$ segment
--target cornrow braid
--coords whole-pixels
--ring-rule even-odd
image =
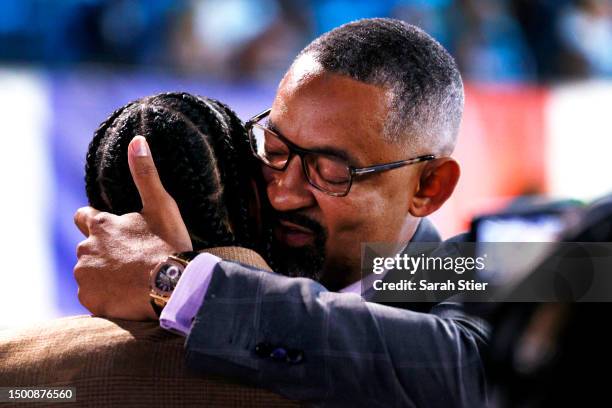
[[[221,102],[214,100],[210,100],[211,105],[213,105],[224,118],[229,127],[228,138],[218,141],[218,147],[222,153],[218,156],[223,163],[222,168],[224,169],[226,179],[230,179],[239,180],[245,176],[241,172],[243,167],[254,168],[258,165],[250,152],[250,148],[246,131],[242,123],[234,112]],[[245,227],[248,223],[249,214],[248,213],[248,198],[244,193],[245,186],[241,183],[232,183],[226,185],[226,193],[228,198],[227,205],[238,216],[241,221],[235,228],[241,232],[238,234],[249,240],[254,237],[249,236],[250,232]],[[247,183],[251,180],[242,180],[243,183]]]
[[[89,203],[96,208],[117,214],[140,211],[142,206],[138,192],[131,177],[127,160],[127,146],[134,136],[141,135],[147,139],[163,185],[176,202],[190,234],[194,249],[226,245],[239,245],[260,251],[268,247],[257,233],[257,226],[249,215],[249,190],[255,162],[250,153],[246,132],[242,123],[235,113],[221,102],[184,93],[171,92],[143,98],[130,103],[114,112],[97,129],[90,144],[86,158],[85,175],[86,190]],[[269,258],[267,250],[262,256]]]
[[[252,155],[239,156],[233,145],[234,134],[238,131],[244,132],[244,126],[233,112],[238,125],[231,123],[230,118],[218,108],[218,102],[209,99],[197,97],[189,94],[181,94],[172,96],[181,99],[181,103],[189,104],[194,111],[190,118],[199,128],[209,128],[208,136],[216,154],[216,158],[219,163],[218,167],[223,180],[234,180],[230,183],[225,183],[225,193],[226,199],[224,204],[228,211],[232,213],[236,220],[233,224],[235,236],[250,242],[249,232],[247,228],[248,220],[245,216],[248,211],[248,197],[244,195],[244,187],[249,181],[247,174],[238,172],[237,164]],[[235,244],[244,245],[246,242],[235,242]]]
[[[227,166],[223,166],[227,172],[227,178],[238,179],[243,171],[238,164],[242,162],[249,168],[258,169],[260,165],[253,155],[246,130],[236,113],[227,105],[215,99],[208,99],[211,104],[215,104],[225,117],[230,127],[230,139],[224,145],[229,151],[222,155],[223,160],[228,160],[229,157],[236,157]],[[277,263],[274,259],[273,242],[273,229],[270,223],[262,222],[258,236],[259,246],[258,250],[266,260],[272,270],[277,270]],[[228,197],[232,197],[231,202],[235,204],[234,212],[240,213],[240,218],[244,222],[240,225],[248,225],[249,216],[248,207],[248,199],[244,194],[244,188],[238,184],[232,182],[226,190]],[[250,176],[254,180],[256,185],[265,185],[260,171],[253,171]],[[266,192],[260,192],[260,197],[264,198],[260,212],[260,217],[265,220],[264,209],[269,207],[269,203],[265,200]],[[240,232],[248,239],[253,239],[248,235],[253,232],[246,229]]]
[[[103,138],[107,130],[124,110],[132,106],[135,102],[132,102],[112,112],[107,119],[101,123],[94,133],[94,137],[90,143],[88,149],[86,156],[85,175],[85,180],[86,192],[90,205],[102,211],[110,211],[103,199],[99,184],[96,181],[97,174],[95,170],[96,166],[96,158]]]

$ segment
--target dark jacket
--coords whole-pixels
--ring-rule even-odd
[[[232,262],[221,261],[214,270],[210,285],[186,343],[188,366],[210,374],[219,374],[264,387],[292,399],[310,402],[318,406],[411,407],[478,407],[486,404],[487,395],[481,352],[486,343],[488,328],[484,322],[465,313],[460,303],[446,302],[427,306],[428,313],[405,309],[410,304],[399,304],[394,307],[364,301],[359,295],[328,292],[323,286],[309,279],[284,277]],[[434,227],[424,218],[412,241],[441,241]]]

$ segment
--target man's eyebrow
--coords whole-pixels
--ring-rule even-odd
[[[293,144],[302,149],[317,153],[332,155],[340,158],[346,161],[350,164],[355,166],[357,161],[352,155],[345,151],[332,146],[325,145],[307,149],[300,146]],[[271,119],[268,118],[266,121],[266,127],[279,135],[283,138],[289,140],[278,128]]]

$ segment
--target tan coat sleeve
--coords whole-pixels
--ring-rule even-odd
[[[295,406],[291,402],[267,391],[228,382],[219,378],[195,376],[185,368],[184,339],[160,328],[157,322],[132,322],[84,316],[76,316],[52,321],[25,329],[13,329],[0,331],[0,387],[48,386],[75,386],[78,406],[123,406],[140,407],[163,406],[210,406],[279,407]],[[27,402],[19,405],[26,408]]]

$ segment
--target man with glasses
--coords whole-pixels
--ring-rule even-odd
[[[122,302],[122,317],[156,317],[146,303],[145,282],[156,262],[174,251],[180,253],[159,265],[150,276],[159,276],[171,266],[182,270],[178,279],[165,279],[175,290],[150,295],[163,327],[186,336],[187,364],[208,374],[218,374],[263,386],[290,398],[332,406],[365,406],[478,407],[486,401],[485,381],[480,355],[488,331],[483,323],[465,314],[459,304],[447,302],[419,312],[365,302],[359,295],[361,242],[394,242],[399,243],[439,241],[440,237],[425,217],[438,209],[453,192],[459,177],[459,166],[452,157],[463,109],[463,84],[454,61],[441,45],[416,27],[392,19],[367,19],[344,25],[316,39],[300,53],[281,82],[271,108],[246,123],[253,152],[262,163],[263,186],[269,200],[275,240],[275,253],[284,255],[277,271],[298,279],[265,272],[207,254],[193,254],[182,232],[180,215],[158,181],[148,149],[135,139],[129,149],[133,177],[144,201],[159,203],[139,220],[135,216],[101,228],[115,228],[124,248],[133,241],[137,260],[122,262],[103,254],[97,273],[80,274],[80,296],[89,298],[88,307],[105,315],[109,302]],[[143,286],[143,296],[137,300],[110,299],[105,294],[120,293],[124,288],[113,287],[113,274],[133,273],[135,285]],[[86,208],[74,215],[78,224],[92,223],[91,214]],[[130,229],[151,232],[132,237]]]
[[[408,159],[356,168],[353,163],[372,161],[364,159],[360,160],[353,157],[354,148],[339,148],[340,139],[348,134],[343,130],[334,134],[331,128],[320,134],[324,141],[313,149],[301,148],[282,135],[277,124],[270,119],[270,108],[247,121],[246,126],[253,154],[264,164],[263,172],[272,206],[278,213],[274,216],[276,223],[277,244],[282,248],[276,250],[284,255],[278,261],[283,262],[282,269],[286,275],[307,277],[320,281],[329,289],[338,290],[360,279],[355,272],[359,270],[359,246],[368,237],[359,238],[351,231],[342,235],[333,233],[333,224],[345,218],[351,223],[360,219],[356,217],[354,208],[346,207],[346,204],[355,204],[361,195],[355,194],[345,200],[333,199],[347,196],[355,179],[375,178],[375,174],[434,159],[435,155],[427,154]],[[284,187],[286,170],[296,155],[301,163],[303,178],[310,186],[305,189],[318,190],[302,201],[295,193],[303,190],[305,186],[300,186],[300,190]],[[346,109],[327,109],[327,114],[332,121],[343,114],[357,111],[361,108],[353,106]],[[366,220],[371,223],[377,216],[386,217],[385,213],[377,214],[369,212]],[[339,91],[344,92],[345,82],[343,78],[336,78]],[[388,235],[389,225],[377,231],[397,239],[397,235]],[[320,220],[328,214],[334,217],[324,224]],[[347,252],[352,247],[349,264],[341,259],[347,257]],[[345,100],[353,102],[359,100],[349,95]],[[355,129],[355,135],[364,132],[364,128]],[[425,220],[422,230],[427,230],[429,226]],[[363,202],[367,208],[376,203]],[[288,205],[284,202],[287,198],[294,201]],[[377,242],[375,236],[367,235],[372,241]],[[326,81],[320,83],[327,88],[330,84]],[[337,102],[332,100],[329,106],[337,106]],[[338,242],[333,242],[336,235],[340,235]],[[367,88],[364,97],[370,98]],[[346,143],[351,144],[352,133]],[[321,216],[313,216],[320,210]],[[310,57],[304,57],[307,64]],[[433,240],[439,240],[437,233]],[[335,257],[334,252],[342,252]],[[299,60],[294,66],[302,64]],[[407,236],[402,242],[409,241]],[[373,153],[381,149],[373,149]]]

